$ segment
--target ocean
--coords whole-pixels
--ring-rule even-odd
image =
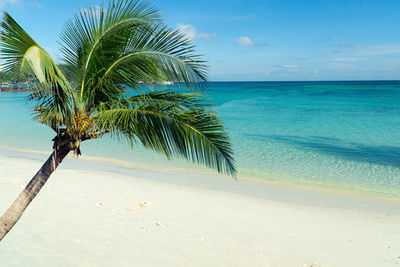
[[[252,178],[270,181],[279,181],[314,186],[381,193],[400,196],[400,81],[336,81],[332,82],[210,82],[205,92],[206,96],[214,101],[215,107],[228,130],[233,145],[240,177]],[[4,148],[38,151],[50,151],[52,146],[51,140],[54,136],[52,130],[33,121],[26,93],[2,92],[0,96],[0,148],[0,156],[6,153]],[[126,144],[108,138],[82,143],[82,154],[149,166],[188,168],[200,169],[179,159],[167,160],[153,152],[144,150],[139,144],[133,148]],[[46,155],[39,155],[45,159]]]

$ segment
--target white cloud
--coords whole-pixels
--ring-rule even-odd
[[[213,39],[217,37],[216,34],[216,33],[209,34],[205,33],[197,33],[195,36],[195,38],[200,39],[202,38],[207,39]]]
[[[102,7],[98,6],[100,5],[95,5],[88,8],[80,8],[79,11],[83,13],[90,14],[94,11],[94,13],[96,17],[100,17],[100,14]]]
[[[343,55],[348,55],[348,58],[352,59],[365,60],[367,59],[359,59],[361,58],[378,56],[382,56],[396,54],[400,54],[400,44],[386,44],[384,45],[362,46],[350,46],[346,48],[348,49],[342,50],[335,50],[334,52],[340,53]],[[352,61],[350,60],[342,60],[343,61]],[[344,57],[342,58],[338,58],[341,59],[346,58]],[[340,61],[340,60],[336,60],[336,61]],[[355,61],[357,60],[352,60]]]
[[[313,72],[314,76],[318,76],[320,72],[319,70],[314,70]]]
[[[4,5],[9,4],[15,4],[19,2],[19,0],[0,0],[0,7],[1,9]]]
[[[33,1],[29,4],[33,7],[38,8],[42,8],[43,6],[43,4],[37,1]]]
[[[341,57],[337,58],[333,58],[332,61],[343,62],[348,62],[361,61],[368,60],[368,58],[364,58],[350,57]]]
[[[292,73],[299,72],[300,70],[300,66],[296,65],[292,65],[285,64],[281,65],[276,65],[275,67],[279,69],[277,71],[280,73]]]
[[[178,24],[177,29],[178,27],[179,31],[186,35],[186,37],[190,39],[191,40],[195,39],[196,35],[196,28],[193,26],[189,24],[189,25],[182,24]]]
[[[358,49],[357,53],[367,56],[378,56],[394,54],[400,54],[400,44],[392,44],[388,45],[368,46],[367,47]]]
[[[280,69],[285,69],[292,70],[301,68],[297,65],[289,65],[283,64],[285,65],[279,65],[276,67],[282,68]]]
[[[16,5],[23,10],[24,6],[28,5],[31,7],[39,8],[43,7],[43,4],[40,2],[36,0],[31,1],[17,0],[0,0],[0,9],[1,9],[7,5],[9,4],[12,5]]]
[[[201,33],[197,32],[197,28],[190,24],[178,24],[177,27],[179,31],[186,35],[187,38],[191,40],[198,39],[213,39],[217,38],[216,33],[208,34],[210,33]]]
[[[255,42],[248,37],[246,36],[241,36],[241,37],[237,39],[238,44],[242,46],[268,46],[269,44],[270,43],[264,42]]]
[[[245,46],[254,46],[254,43],[249,37],[243,36],[239,38],[238,37],[237,42],[240,44],[238,45]]]

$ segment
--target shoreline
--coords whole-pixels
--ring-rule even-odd
[[[32,88],[28,88],[30,89],[0,89],[0,93],[3,92],[29,92],[35,90]]]
[[[110,158],[104,158],[92,156],[82,156],[77,159],[70,154],[60,166],[61,169],[72,171],[95,173],[107,173],[111,175],[119,175],[166,184],[214,191],[220,193],[235,194],[250,197],[259,198],[264,200],[282,202],[291,204],[311,206],[326,206],[331,208],[372,211],[379,211],[383,207],[391,207],[390,212],[395,212],[400,214],[400,196],[378,192],[353,189],[317,184],[309,184],[275,180],[265,180],[249,177],[241,177],[236,181],[231,177],[217,173],[207,169],[180,168],[175,166],[167,166],[155,165],[151,166],[147,164],[128,162],[122,160]],[[20,153],[29,153],[20,158],[21,155],[4,156],[0,154],[0,159],[9,159],[33,161],[43,163],[47,158],[51,152],[22,149],[7,148],[0,145],[0,149]],[[377,203],[382,204],[376,206]]]
[[[148,172],[162,174],[162,173],[173,174],[179,172],[188,176],[201,177],[206,177],[210,179],[216,179],[230,181],[234,184],[243,182],[247,184],[253,184],[255,188],[259,186],[263,187],[274,186],[307,192],[315,192],[323,194],[325,193],[333,195],[354,196],[365,199],[378,199],[392,201],[400,201],[400,194],[392,194],[388,193],[341,186],[339,185],[326,185],[318,183],[309,183],[296,179],[291,180],[285,179],[279,180],[279,177],[275,177],[269,180],[262,179],[257,177],[243,176],[239,176],[238,181],[234,181],[232,177],[219,174],[212,170],[195,166],[179,167],[171,165],[151,165],[147,163],[133,162],[112,158],[108,158],[93,156],[83,155],[76,159],[71,155],[67,158],[75,160],[65,167],[72,169],[93,170],[97,170],[130,176],[132,172],[139,171],[143,173]],[[43,162],[51,153],[51,151],[44,151],[0,146],[0,157],[6,157],[28,159],[32,159]],[[171,183],[190,185],[190,181],[186,181],[181,179],[169,179]],[[3,156],[5,151],[12,152],[7,156]],[[65,162],[60,166],[62,167],[66,164]]]
[[[62,262],[61,266],[131,266],[132,261],[141,266],[308,266],[395,266],[400,263],[398,256],[400,241],[400,201],[316,191],[271,184],[267,185],[245,181],[238,182],[218,176],[205,176],[197,173],[131,170],[130,175],[109,170],[97,170],[98,163],[85,160],[80,164],[68,157],[65,162],[52,176],[46,185],[29,207],[17,225],[0,244],[0,257],[6,266],[53,266]],[[0,156],[0,214],[8,207],[45,160],[15,158]]]

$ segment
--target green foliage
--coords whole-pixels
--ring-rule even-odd
[[[70,70],[69,66],[65,64],[58,64],[58,67],[64,75],[68,81],[73,82],[75,81],[74,73]]]
[[[36,77],[34,75],[30,75],[25,73],[19,73],[19,75],[11,75],[11,73],[6,71],[0,71],[0,82],[24,82],[28,81],[35,82],[37,81]]]
[[[6,82],[11,81],[11,77],[8,76],[10,76],[8,72],[5,72],[1,71],[0,74],[0,82]]]
[[[181,156],[193,162],[203,164],[234,176],[236,172],[231,146],[225,129],[208,102],[199,93],[167,90],[154,90],[144,89],[138,83],[160,83],[164,81],[180,82],[190,89],[200,89],[206,80],[207,68],[200,56],[195,53],[193,44],[181,32],[170,29],[163,25],[158,10],[147,3],[138,1],[113,0],[107,6],[97,5],[79,11],[66,23],[61,37],[63,64],[57,66],[46,52],[6,12],[3,17],[0,50],[5,63],[2,68],[13,75],[23,73],[36,76],[41,86],[31,95],[31,99],[36,101],[35,112],[38,121],[49,126],[58,133],[66,134],[75,144],[78,151],[80,142],[107,134],[119,139],[124,138],[132,142],[141,142],[145,147],[162,153],[168,157]],[[125,88],[131,88],[128,94]]]

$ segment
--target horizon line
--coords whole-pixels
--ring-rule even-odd
[[[356,80],[211,80],[206,82],[355,82],[382,81],[400,81],[400,79],[370,79],[358,80],[354,79]]]

